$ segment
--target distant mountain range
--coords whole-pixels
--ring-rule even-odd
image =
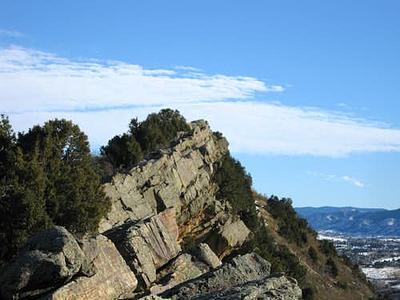
[[[321,207],[317,208],[313,207],[294,208],[300,216],[308,220],[309,224],[317,231],[324,230],[331,230],[337,232],[351,235],[370,236],[400,236],[400,209],[392,210],[369,208],[341,207]]]

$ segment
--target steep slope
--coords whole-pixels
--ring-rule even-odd
[[[184,299],[200,297],[200,288],[204,297],[222,297],[223,290],[233,288],[240,290],[240,297],[256,293],[259,299],[298,299],[302,295],[295,279],[282,276],[270,276],[270,263],[249,249],[245,255],[236,255],[252,238],[251,231],[231,204],[218,193],[221,187],[215,181],[215,174],[228,153],[228,143],[221,135],[213,133],[205,121],[198,121],[190,124],[190,131],[179,134],[169,148],[153,152],[127,173],[115,175],[110,182],[104,185],[104,189],[112,204],[110,212],[101,222],[97,234],[80,237],[74,237],[61,227],[42,232],[31,239],[18,256],[3,269],[0,277],[1,295],[3,299],[40,297],[46,299],[136,299],[151,293],[174,299],[182,298],[179,288],[190,282],[191,296]],[[219,281],[224,275],[224,281]]]
[[[274,197],[268,199],[260,195],[256,195],[256,203],[260,214],[267,224],[268,231],[275,241],[279,244],[285,247],[299,259],[300,264],[306,268],[306,272],[301,284],[303,288],[303,297],[306,299],[368,299],[373,297],[373,290],[358,267],[353,265],[347,258],[338,256],[333,245],[326,241],[318,241],[316,238],[316,233],[307,226],[307,222],[296,215],[294,209],[289,209]],[[290,222],[296,230],[296,237],[302,236],[302,239],[292,238],[293,233],[290,229],[282,230],[282,228],[287,228]]]
[[[400,236],[400,209],[394,210],[357,208],[349,207],[338,208],[332,207],[310,208],[305,207],[303,208],[296,208],[296,210],[302,217],[306,218],[311,225],[316,230],[330,230],[341,233],[353,235],[368,236],[378,235],[385,236]]]
[[[149,299],[255,299],[299,299],[303,293],[304,299],[365,299],[372,296],[372,292],[357,272],[345,264],[328,245],[320,245],[312,231],[308,230],[305,222],[297,218],[289,202],[263,198],[251,192],[251,180],[239,163],[229,156],[228,143],[222,135],[212,132],[205,120],[189,123],[190,130],[178,134],[168,148],[152,152],[142,161],[126,173],[117,174],[103,187],[112,204],[108,214],[100,223],[97,233],[81,237],[74,237],[62,228],[50,229],[31,239],[16,259],[3,270],[0,279],[0,294],[4,299],[40,297],[44,299],[135,299],[142,297]],[[315,249],[314,255],[310,255],[310,247]],[[279,209],[283,203],[285,210]]]

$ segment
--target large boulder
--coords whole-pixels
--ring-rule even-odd
[[[37,234],[31,238],[13,262],[7,266],[0,276],[0,290],[2,299],[16,299],[35,296],[61,285],[68,281],[79,272],[86,273],[90,272],[85,255],[74,237],[63,227],[55,226],[55,227]]]
[[[96,299],[116,299],[128,295],[136,289],[137,285],[137,280],[134,274],[130,269],[112,242],[106,237],[102,235],[97,235],[96,237],[82,241],[82,248],[85,254],[93,263],[97,272],[92,277],[78,277],[68,283],[60,288],[52,292],[42,299],[62,300],[77,299],[83,299],[87,300]]]
[[[147,219],[131,224],[126,224],[106,233],[114,242],[132,270],[134,270],[141,280],[145,288],[149,287],[156,279],[156,273],[157,269],[163,266],[178,255],[181,250],[181,248],[177,241],[178,235],[178,230],[174,208],[169,208],[158,214]]]
[[[160,294],[160,296],[164,298],[181,299],[192,299],[228,289],[232,287],[251,281],[260,280],[270,275],[270,263],[254,253],[244,255],[235,257],[230,263],[227,263],[216,269],[179,285]]]
[[[243,245],[250,235],[250,231],[241,219],[237,217],[233,218],[230,217],[226,222],[222,224],[215,227],[212,234],[208,235],[207,242],[213,250],[219,257],[223,257],[227,255],[234,249],[238,248]]]
[[[185,253],[180,255],[170,263],[166,269],[162,270],[157,274],[158,282],[149,289],[152,294],[159,294],[183,282],[190,280],[199,276],[209,271],[210,267],[203,262],[198,260],[195,256]]]
[[[184,253],[180,255],[166,266],[157,272],[157,283],[150,288],[150,292],[153,294],[159,294],[179,284],[197,277],[221,265],[222,263],[216,255],[207,244],[201,243],[189,251],[191,253]]]
[[[252,281],[237,285],[225,290],[221,290],[204,295],[195,296],[190,300],[198,300],[202,299],[213,300],[243,300],[241,299],[250,300],[297,300],[302,299],[302,292],[296,280],[282,276],[277,277],[269,277],[256,281]],[[173,296],[172,299],[176,299]]]
[[[211,249],[206,243],[201,243],[196,247],[194,248],[194,252],[198,259],[202,261],[212,268],[216,268],[220,266],[222,263],[220,259],[218,257]]]

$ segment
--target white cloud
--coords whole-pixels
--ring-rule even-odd
[[[213,129],[223,132],[230,142],[232,151],[244,153],[284,155],[307,155],[335,157],[364,152],[400,152],[400,130],[383,124],[355,118],[343,113],[320,110],[315,108],[287,106],[279,103],[254,101],[255,94],[261,92],[279,92],[284,90],[280,85],[267,85],[262,81],[249,77],[218,75],[208,75],[195,69],[188,69],[184,71],[159,69],[151,70],[139,66],[119,62],[105,63],[91,60],[81,61],[72,61],[49,53],[14,47],[0,50],[0,111],[8,113],[17,130],[25,130],[34,124],[42,122],[50,118],[61,117],[72,119],[89,135],[92,145],[101,145],[114,135],[125,131],[131,118],[137,116],[144,118],[149,112],[156,111],[163,107],[169,107],[180,110],[189,120],[203,118],[209,120]]]
[[[381,124],[353,118],[346,115],[310,108],[286,106],[277,104],[254,102],[224,102],[226,103],[198,104],[180,108],[190,118],[197,118],[202,117],[208,119],[215,129],[220,130],[228,137],[233,151],[260,154],[309,155],[338,157],[348,155],[352,153],[400,151],[400,130],[389,128]]]
[[[20,32],[13,30],[0,29],[0,37],[3,36],[5,37],[18,38],[25,36]]]
[[[12,47],[0,50],[0,99],[2,106],[2,111],[11,112],[54,110],[81,110],[143,105],[160,105],[174,103],[185,103],[206,101],[221,101],[231,99],[250,99],[258,92],[279,92],[284,89],[279,86],[274,85],[268,86],[263,82],[251,77],[216,75],[209,75],[198,72],[188,74],[184,71],[157,69],[146,69],[141,66],[119,62],[102,62],[90,60],[82,61],[73,61],[48,53],[17,47]]]
[[[352,184],[357,187],[362,188],[366,185],[365,184],[359,180],[349,176],[343,176],[340,178],[347,182]]]
[[[353,177],[347,175],[341,176],[334,175],[332,174],[327,174],[313,171],[309,171],[311,172],[308,172],[308,175],[321,178],[327,181],[338,182],[340,182],[339,181],[348,183],[356,187],[360,188],[364,188],[365,186],[365,184],[361,181]]]

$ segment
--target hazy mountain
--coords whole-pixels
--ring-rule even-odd
[[[297,213],[307,220],[315,230],[330,230],[342,233],[357,235],[370,235],[393,236],[400,236],[400,209],[392,210],[369,208],[341,207],[321,207],[317,208],[311,207],[304,207],[300,208],[296,208]]]

